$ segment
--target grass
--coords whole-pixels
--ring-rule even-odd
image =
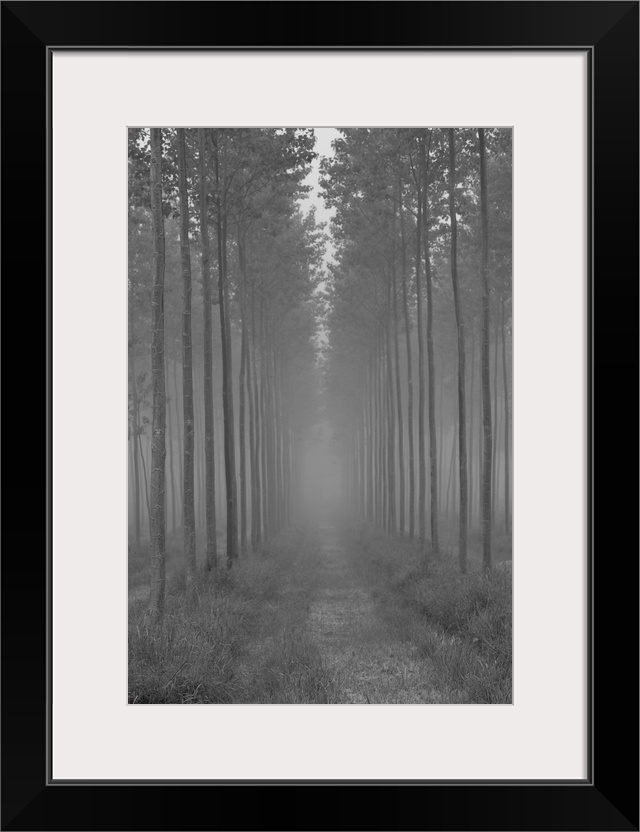
[[[150,544],[147,538],[139,547],[130,542],[128,552],[128,581],[129,591],[148,587],[151,555]],[[166,556],[167,560],[166,567],[168,576],[182,568],[183,556],[183,536],[181,531],[166,535]],[[197,546],[200,561],[204,564],[205,534],[199,533],[197,541]],[[217,546],[219,559],[223,553],[226,539],[224,532],[219,530],[217,538]]]
[[[470,572],[459,576],[453,547],[445,548],[439,558],[425,558],[417,547],[364,526],[357,530],[322,534],[299,526],[273,539],[269,546],[239,559],[231,572],[222,569],[210,575],[201,569],[195,596],[187,600],[179,540],[169,540],[165,621],[159,630],[149,631],[143,622],[148,595],[148,551],[130,554],[129,567],[133,586],[129,606],[129,702],[138,704],[241,703],[508,703],[512,702],[511,603],[511,571],[499,570],[483,575],[472,538],[470,545]],[[497,546],[500,558],[508,548]]]
[[[201,572],[196,597],[186,600],[184,570],[176,562],[168,572],[166,610],[162,629],[151,631],[144,624],[146,595],[129,603],[129,702],[134,704],[245,703],[329,702],[335,700],[333,679],[324,666],[319,652],[309,639],[303,626],[313,588],[313,540],[300,528],[279,536],[270,547],[239,560],[231,572],[220,570],[212,574]]]
[[[512,584],[510,571],[496,570],[487,576],[478,570],[460,576],[452,554],[427,559],[414,547],[362,528],[357,541],[362,555],[369,563],[368,568],[378,577],[372,590],[385,621],[405,640],[413,644],[419,657],[432,665],[433,681],[444,697],[442,701],[466,703],[512,703]]]

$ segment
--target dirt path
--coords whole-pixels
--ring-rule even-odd
[[[318,529],[320,539],[318,573],[314,595],[310,606],[307,626],[312,641],[319,649],[323,662],[330,674],[334,675],[339,693],[337,701],[347,703],[432,703],[440,700],[432,682],[429,662],[418,655],[415,647],[381,616],[379,607],[373,597],[374,577],[363,568],[367,561],[353,551],[354,543],[345,538],[335,526],[326,523]]]
[[[239,568],[234,589],[210,601],[216,612],[216,628],[207,617],[206,606],[199,608],[200,631],[218,633],[222,612],[227,641],[233,642],[232,666],[225,667],[229,701],[249,703],[327,703],[373,704],[430,703],[446,701],[434,681],[432,661],[423,654],[406,623],[406,612],[384,592],[390,581],[383,565],[372,557],[356,534],[327,522],[316,526],[302,526],[276,541],[277,557],[256,555]],[[146,586],[133,588],[129,596],[130,606],[140,603],[148,594]],[[189,671],[206,681],[209,672],[208,667],[198,667]],[[217,655],[219,635],[210,644],[211,655]],[[193,637],[186,623],[186,637]]]

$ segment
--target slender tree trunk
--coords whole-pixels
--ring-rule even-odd
[[[184,427],[180,416],[179,401],[180,399],[178,381],[177,361],[173,361],[173,393],[172,397],[175,406],[176,430],[176,438],[178,469],[178,474],[176,479],[178,504],[180,508],[180,522],[184,526],[184,517],[183,510],[184,502],[183,485],[184,481],[183,474],[184,449],[181,443],[180,437],[184,435],[183,428]]]
[[[430,511],[431,549],[434,554],[439,554],[438,509],[437,442],[435,412],[435,368],[433,326],[433,299],[430,254],[429,239],[428,206],[428,187],[429,153],[432,135],[430,131],[429,147],[424,165],[423,207],[422,211],[425,266],[425,280],[427,295],[427,354],[428,376],[428,411],[429,433],[430,477]],[[424,154],[424,142],[422,146]]]
[[[152,626],[161,625],[164,613],[166,572],[165,529],[165,433],[166,405],[164,363],[164,290],[165,268],[165,243],[162,201],[162,131],[158,128],[151,128],[151,149],[150,182],[154,244],[152,301],[152,398],[153,404],[152,427],[151,498],[151,566],[152,572],[149,603],[148,620]]]
[[[497,320],[496,320],[494,336],[494,357],[493,412],[495,415],[495,420],[493,426],[492,453],[492,526],[495,522],[497,505],[496,475],[497,463],[498,433],[498,341],[499,333]]]
[[[147,510],[147,518],[149,526],[149,540],[151,541],[152,534],[151,525],[151,511],[149,497],[149,484],[147,474],[147,469],[144,457],[144,454],[141,441],[141,431],[139,431],[137,437],[137,447],[143,474],[144,488],[145,503]]]
[[[242,284],[242,293],[240,309],[241,319],[241,352],[239,376],[239,445],[240,479],[240,515],[239,519],[240,535],[240,550],[243,555],[246,550],[247,528],[247,481],[245,421],[245,388],[247,357],[246,352],[246,328],[245,315],[246,293],[246,266],[244,246],[239,231],[238,238],[238,252]]]
[[[262,502],[261,479],[261,438],[262,422],[260,414],[260,399],[258,385],[258,369],[256,361],[255,303],[255,294],[252,290],[252,342],[251,347],[253,370],[253,397],[254,419],[254,451],[255,467],[252,473],[252,491],[255,487],[255,501],[252,519],[252,538],[254,545],[259,545],[262,538],[262,513],[261,508]]]
[[[140,551],[141,539],[141,517],[140,494],[140,477],[137,446],[139,441],[139,435],[138,414],[139,410],[135,369],[134,348],[135,344],[133,302],[133,292],[129,291],[129,347],[128,351],[129,367],[129,378],[131,390],[132,407],[131,426],[131,443],[133,450],[132,458],[133,470],[134,506],[134,526],[135,534],[134,538],[136,550]]]
[[[509,382],[507,364],[506,337],[505,312],[505,302],[503,296],[501,310],[502,347],[503,381],[504,401],[504,440],[505,462],[504,466],[505,478],[505,486],[504,490],[505,500],[505,534],[511,536],[510,485],[510,452],[509,448],[510,424],[509,390]]]
[[[268,508],[268,478],[269,474],[267,465],[268,455],[268,430],[266,410],[266,349],[264,339],[264,300],[261,305],[261,349],[260,372],[260,421],[262,429],[262,437],[261,441],[262,451],[261,459],[262,475],[261,489],[262,493],[262,504],[263,538],[265,542],[269,540],[271,532],[270,525],[270,518]]]
[[[483,431],[482,506],[483,524],[483,565],[485,570],[490,570],[492,557],[491,546],[492,525],[491,518],[492,430],[490,375],[490,324],[489,251],[487,193],[484,128],[478,130],[479,138],[480,172],[480,197],[482,236],[482,354],[481,352]]]
[[[171,413],[171,396],[166,396],[166,437],[168,449],[169,475],[169,482],[171,498],[171,534],[175,533],[176,529],[176,493],[174,469],[173,448],[173,437]],[[165,382],[167,389],[169,386],[169,373],[168,360],[165,349]]]
[[[422,292],[420,275],[422,254],[422,212],[423,206],[422,191],[424,184],[425,166],[421,163],[417,187],[416,263],[415,261],[416,280],[418,352],[418,518],[421,545],[424,547],[426,536],[426,491],[425,448],[425,397],[424,338],[422,314]],[[419,136],[419,142],[421,158],[424,158],[423,136]]]
[[[399,536],[403,537],[405,533],[405,482],[403,413],[402,400],[402,388],[400,374],[399,339],[398,332],[397,285],[395,263],[392,266],[393,320],[393,340],[395,364],[396,397],[397,401],[398,435],[398,466],[399,488],[398,523]]]
[[[256,492],[258,472],[256,457],[255,419],[253,393],[252,370],[252,358],[246,317],[248,312],[245,308],[244,319],[244,329],[246,364],[246,390],[249,418],[249,453],[250,473],[249,477],[250,487],[251,506],[250,525],[252,547],[256,542]]]
[[[388,421],[387,406],[384,344],[381,338],[380,345],[379,376],[379,402],[380,424],[380,435],[379,439],[380,447],[381,481],[382,485],[381,508],[381,526],[388,531],[389,527],[389,514],[388,510],[389,502],[388,475],[388,458],[386,445],[387,437],[386,433]]]
[[[391,344],[391,304],[389,301],[388,308],[389,316],[387,320],[386,331],[386,348],[387,408],[388,430],[387,439],[389,498],[389,516],[388,525],[390,534],[396,534],[397,528],[396,503],[396,491],[395,476],[396,472],[395,455],[395,419],[393,403],[394,394],[393,389],[394,385],[393,376],[393,356]]]
[[[471,329],[472,333],[471,340],[471,381],[469,395],[469,400],[470,404],[469,411],[469,455],[468,459],[469,463],[469,500],[468,523],[470,527],[473,527],[474,517],[474,499],[475,495],[474,462],[474,419],[475,415],[474,410],[475,352],[475,330],[472,324]]]
[[[400,205],[401,255],[403,310],[404,319],[407,362],[407,384],[408,444],[409,466],[409,539],[413,541],[415,534],[415,461],[414,457],[413,390],[412,357],[410,319],[408,302],[406,256],[406,246],[404,222],[404,209],[402,203],[402,191],[400,187]]]
[[[440,498],[444,503],[444,495],[442,490],[444,486],[444,448],[443,450],[444,438],[443,405],[444,401],[444,363],[442,363],[440,377],[439,417],[438,421],[439,427],[438,458],[439,456],[438,467],[438,479],[440,490],[439,501],[440,506]]]
[[[204,516],[202,510],[202,463],[204,455],[202,451],[202,418],[200,412],[200,401],[199,376],[197,364],[193,367],[194,399],[193,423],[194,437],[194,508],[196,515],[196,529],[202,528],[204,524]]]
[[[467,571],[467,506],[468,494],[467,471],[466,426],[465,378],[465,341],[463,315],[459,293],[457,266],[457,221],[455,205],[456,172],[455,161],[455,138],[453,129],[449,129],[449,191],[451,234],[451,271],[457,332],[458,354],[458,401],[459,423],[458,437],[459,443],[460,499],[459,514],[459,566],[462,573]]]
[[[205,434],[205,505],[206,527],[206,564],[209,571],[215,569],[217,564],[216,517],[215,496],[215,461],[213,391],[213,346],[212,299],[210,265],[210,248],[208,230],[207,173],[205,154],[205,128],[198,128],[199,157],[200,197],[200,223],[202,258],[202,271],[204,326],[204,408]]]
[[[367,521],[372,524],[375,520],[375,471],[374,467],[375,463],[375,414],[373,384],[373,364],[370,357],[367,376],[368,380],[367,388],[368,424],[367,446],[368,464],[368,470],[367,489],[368,493],[367,502]]]
[[[218,285],[222,354],[223,418],[227,522],[226,547],[227,554],[226,561],[227,568],[231,568],[237,556],[237,534],[235,456],[231,349],[230,322],[228,318],[227,259],[226,207],[221,198],[221,189],[223,185],[221,174],[218,143],[216,139],[215,148],[216,193],[218,249]]]
[[[449,515],[450,503],[450,493],[454,477],[455,465],[455,452],[458,439],[458,424],[456,419],[455,421],[452,442],[449,471],[446,500],[447,500],[447,516]],[[455,496],[452,501],[453,503],[453,507],[452,511],[455,515]]]
[[[189,215],[186,164],[186,142],[184,129],[180,128],[177,133],[180,212],[180,242],[183,291],[182,334],[183,429],[184,462],[183,467],[183,541],[185,562],[187,594],[191,595],[196,576],[197,555],[196,550],[195,493],[194,474],[194,436],[195,424],[193,378],[193,360],[191,314],[192,300],[192,284],[189,233]],[[177,393],[177,379],[174,374],[174,379]]]

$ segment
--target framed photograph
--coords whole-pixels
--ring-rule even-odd
[[[40,367],[46,351],[46,448],[37,407],[20,408],[19,429],[35,459],[11,461],[11,492],[37,505],[35,463],[47,458],[45,534],[21,526],[3,559],[3,829],[255,828],[638,829],[637,543],[628,526],[638,507],[619,478],[628,450],[629,378],[637,379],[638,223],[638,3],[3,3],[5,289],[38,285],[45,350],[27,333],[8,377],[26,392],[25,366]],[[259,788],[254,807],[236,789]],[[22,291],[8,307],[25,308]]]

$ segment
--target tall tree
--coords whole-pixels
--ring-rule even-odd
[[[134,522],[136,551],[139,551],[141,542],[140,480],[138,454],[139,430],[139,410],[137,390],[137,382],[135,370],[134,349],[135,342],[134,325],[132,283],[129,279],[129,292],[128,307],[129,329],[128,348],[129,378],[131,393],[130,442],[133,473],[134,503]]]
[[[151,352],[153,413],[152,424],[151,469],[151,561],[152,573],[148,615],[151,625],[160,625],[164,614],[166,570],[165,529],[165,416],[166,406],[164,364],[164,305],[165,245],[162,197],[162,132],[160,128],[151,128],[150,190],[154,243],[152,305],[152,343]]]
[[[189,233],[189,214],[185,130],[181,128],[177,130],[180,215],[180,242],[183,288],[182,336],[184,452],[183,479],[183,528],[187,589],[189,593],[195,581],[196,569],[196,533],[194,485],[194,402],[191,311],[192,303],[192,287]]]
[[[506,336],[505,313],[505,300],[503,296],[501,303],[502,356],[503,376],[504,418],[504,443],[505,461],[504,465],[505,475],[504,489],[505,505],[505,533],[511,536],[510,477],[510,398],[509,378],[507,366]]]
[[[406,254],[407,256],[404,216],[404,208],[402,196],[402,187],[400,183],[399,190],[399,203],[401,246],[401,260],[403,313],[405,332],[406,348],[407,382],[408,444],[409,474],[409,539],[413,541],[415,533],[415,470],[414,447],[414,433],[413,412],[414,408],[413,393],[413,380],[411,330],[408,299]]]
[[[455,194],[456,182],[456,161],[454,128],[448,130],[449,138],[449,207],[451,231],[450,236],[450,264],[456,323],[458,355],[458,416],[459,468],[460,502],[459,509],[459,566],[462,573],[467,571],[467,506],[468,494],[467,471],[465,377],[465,339],[463,314],[460,295],[457,266],[457,223]]]
[[[483,430],[482,508],[483,522],[483,564],[486,571],[491,568],[491,542],[492,528],[491,505],[492,461],[492,424],[490,374],[490,340],[489,245],[486,169],[484,129],[480,128],[478,132],[480,164],[480,200],[482,235],[482,349],[481,354]]]
[[[215,569],[217,560],[215,489],[215,455],[214,432],[213,391],[213,344],[212,321],[212,301],[210,263],[210,248],[208,230],[208,182],[207,177],[205,128],[198,128],[199,168],[200,225],[204,327],[204,346],[203,350],[204,370],[205,461],[205,511],[206,533],[206,562],[208,570]]]
[[[218,262],[218,304],[219,308],[222,352],[223,420],[227,520],[226,525],[226,568],[231,568],[237,556],[237,487],[236,483],[232,370],[231,336],[228,306],[227,253],[227,235],[228,215],[226,201],[226,189],[220,151],[220,131],[216,130],[213,139],[216,191]]]
[[[424,331],[422,305],[421,266],[422,253],[421,238],[423,226],[422,217],[423,205],[422,192],[425,186],[425,165],[420,164],[417,182],[417,214],[416,237],[416,259],[415,266],[417,318],[416,323],[418,338],[418,480],[419,484],[418,493],[420,539],[424,546],[426,536],[426,481],[425,458],[425,402]],[[423,136],[419,137],[421,158],[424,158]]]
[[[430,519],[431,549],[434,554],[439,553],[438,502],[438,464],[435,404],[435,367],[433,325],[433,295],[429,233],[429,204],[428,200],[429,178],[429,163],[431,143],[433,133],[430,129],[428,147],[426,143],[426,135],[422,145],[424,176],[424,181],[422,198],[423,202],[422,212],[425,267],[425,279],[427,298],[427,318],[426,325],[428,384],[428,412],[429,434],[430,475]]]

